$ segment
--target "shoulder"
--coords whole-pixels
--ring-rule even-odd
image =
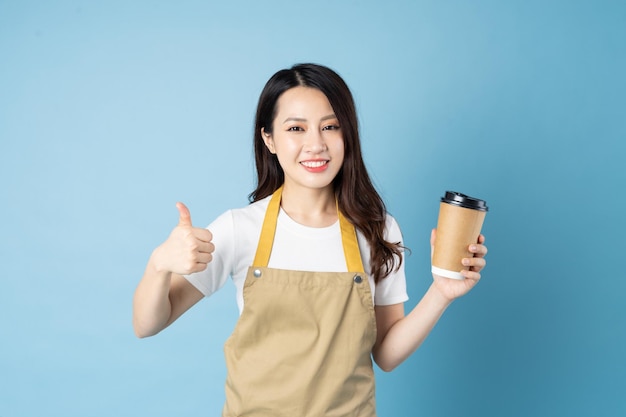
[[[394,243],[399,242],[401,245],[403,241],[402,233],[399,225],[395,218],[391,214],[387,213],[386,216],[384,229],[383,234],[383,238],[388,242],[392,242]],[[359,240],[359,244],[362,248],[366,248],[366,250],[361,252],[369,257],[369,251],[370,243],[366,239],[362,231],[357,229],[357,235]]]
[[[263,199],[244,207],[229,209],[221,214],[210,224],[206,227],[214,234],[214,239],[223,236],[235,236],[244,233],[244,234],[261,227],[264,216],[269,200]]]
[[[244,225],[248,224],[253,225],[260,225],[264,218],[271,196],[252,203],[247,206],[229,210],[228,212],[232,218],[234,224]]]
[[[245,207],[229,209],[216,218],[207,228],[213,233],[214,239],[218,239],[222,236],[227,239],[239,240],[240,239],[246,239],[249,237],[255,238],[260,232],[269,200],[269,198],[252,203]]]
[[[401,230],[399,225],[395,218],[391,214],[387,213],[386,215],[384,236],[386,241],[395,242],[401,242],[403,239]]]

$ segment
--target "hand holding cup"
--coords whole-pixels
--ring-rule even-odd
[[[455,293],[453,298],[469,290],[480,278],[480,272],[486,263],[484,259],[488,249],[483,245],[484,237],[480,232],[488,209],[485,201],[455,192],[447,191],[441,201],[437,228],[431,236],[432,254],[432,273],[436,280],[446,287],[456,286],[456,290],[450,292],[451,297]],[[462,284],[456,285],[453,281],[461,281]],[[461,293],[457,292],[464,289]]]
[[[461,264],[467,268],[460,271],[464,279],[452,279],[438,275],[433,273],[434,284],[447,299],[452,300],[464,295],[468,292],[477,284],[481,277],[480,273],[486,265],[485,256],[488,250],[484,244],[485,240],[485,236],[480,233],[476,243],[468,245],[467,250],[470,256],[461,259]],[[434,228],[431,233],[431,255],[434,251],[434,248],[437,236],[437,232]]]

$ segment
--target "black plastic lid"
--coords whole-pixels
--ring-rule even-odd
[[[486,201],[464,195],[464,194],[452,191],[446,191],[445,196],[441,198],[441,202],[458,206],[471,209],[482,211],[488,211],[488,208],[486,204]]]

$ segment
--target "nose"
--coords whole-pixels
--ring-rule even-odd
[[[306,146],[305,150],[310,153],[317,154],[323,152],[327,150],[326,144],[323,136],[321,132],[317,130],[310,130],[306,142],[305,146]]]

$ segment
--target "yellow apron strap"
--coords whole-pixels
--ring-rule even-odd
[[[350,272],[365,272],[362,261],[358,244],[355,227],[348,221],[337,207],[337,212],[339,219],[342,239],[342,243],[347,265],[347,270]]]
[[[258,267],[267,267],[268,265],[271,253],[280,205],[283,187],[281,186],[274,192],[268,206],[265,216],[254,261],[253,266]],[[337,210],[342,239],[342,244],[347,266],[347,271],[352,272],[365,272],[362,261],[358,244],[355,227],[343,216],[337,205]]]
[[[267,267],[268,265],[271,253],[280,205],[283,186],[280,186],[274,193],[267,208],[257,248],[253,266],[258,267]]]

